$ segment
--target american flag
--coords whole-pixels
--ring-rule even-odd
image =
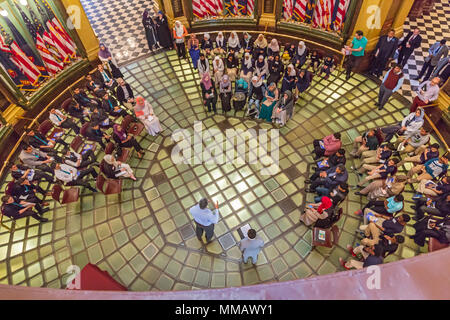
[[[20,48],[14,40],[9,46],[6,42],[2,34],[0,34],[0,49],[4,52],[11,54],[11,60],[15,65],[27,78],[34,86],[38,84],[39,79],[41,75],[41,73],[38,68],[27,56]]]
[[[350,0],[339,0],[338,7],[336,15],[336,18],[334,22],[334,28],[336,31],[340,31],[342,29],[345,18],[350,2]]]
[[[247,3],[247,15],[250,16],[253,14],[254,10],[254,0],[248,0]]]
[[[334,0],[318,0],[315,7],[313,24],[315,27],[319,27],[326,30],[330,30],[331,23],[331,19],[334,8]]]
[[[307,1],[309,0],[296,0],[295,3],[295,5],[293,11],[293,16],[296,21],[299,21],[304,22],[306,18],[306,11]]]
[[[193,14],[194,16],[200,19],[205,17],[206,15],[206,10],[204,4],[204,0],[192,0],[192,4]]]
[[[293,11],[293,0],[283,0],[283,16],[286,21],[287,19],[287,21],[291,19]]]

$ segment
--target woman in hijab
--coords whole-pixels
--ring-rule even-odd
[[[142,96],[136,97],[136,104],[134,110],[136,117],[143,123],[147,130],[150,135],[155,136],[162,130],[158,117],[154,113],[153,109],[150,103],[146,101]]]
[[[384,142],[390,142],[395,134],[402,136],[412,136],[416,132],[420,131],[420,129],[423,125],[424,121],[424,111],[422,108],[418,108],[415,112],[411,113],[403,119],[400,124],[390,126],[382,128],[381,130],[385,135]]]
[[[310,75],[309,71],[305,70],[301,70],[297,78],[296,85],[297,90],[296,97],[297,98],[305,91],[309,88],[310,84],[310,79],[311,75]]]
[[[198,69],[200,77],[201,79],[205,73],[210,73],[210,65],[208,60],[205,56],[205,54],[201,53],[199,58],[198,65]]]
[[[251,36],[248,32],[244,32],[243,34],[243,38],[241,39],[241,43],[240,45],[243,50],[244,50],[244,54],[247,53],[252,54],[253,50],[253,41]]]
[[[116,60],[115,59],[108,48],[106,47],[104,43],[100,43],[100,49],[98,55],[99,58],[105,67],[110,71],[113,78],[123,78],[123,75],[119,69],[118,69]]]
[[[296,49],[295,54],[293,57],[292,62],[296,67],[300,69],[305,63],[308,55],[309,51],[305,45],[306,44],[302,41],[300,41],[298,46]]]
[[[272,122],[272,118],[273,110],[274,106],[277,104],[279,97],[279,91],[275,83],[271,83],[268,88],[266,92],[261,105],[261,110],[259,115],[259,119],[262,119],[267,121],[268,122]]]
[[[239,39],[236,32],[231,32],[230,36],[228,40],[228,50],[233,49],[236,54],[239,52],[240,48],[240,44]]]
[[[201,51],[204,55],[209,56],[211,55],[211,51],[213,50],[213,44],[210,38],[210,37],[209,33],[205,33],[203,38],[201,42]]]
[[[328,197],[322,197],[321,202],[318,203],[308,204],[306,206],[304,213],[300,215],[300,221],[301,221],[306,224],[305,225],[309,226],[313,224],[318,220],[321,219],[325,219],[328,217],[328,213],[326,210],[330,209],[333,205],[331,199]]]
[[[278,84],[278,83],[281,78],[281,74],[282,74],[284,70],[284,66],[281,60],[279,55],[276,55],[273,60],[270,60],[268,64],[269,76],[267,80],[268,83],[273,83]]]
[[[174,27],[173,30],[173,35],[177,49],[178,57],[181,58],[186,59],[186,55],[185,38],[188,34],[186,29],[184,25],[182,25],[180,21],[175,21]]]
[[[156,23],[157,37],[159,41],[160,46],[166,49],[169,48],[173,49],[173,42],[171,33],[168,25],[168,21],[166,16],[165,15],[162,11],[159,11],[156,19]]]
[[[222,32],[219,32],[215,40],[215,43],[216,47],[213,52],[216,56],[221,55],[219,56],[224,56],[225,54],[227,45],[224,37]]]
[[[292,60],[292,63],[294,63],[294,58],[296,54],[297,48],[295,44],[296,43],[287,43],[285,47],[285,51],[287,51]]]
[[[192,60],[193,65],[195,70],[197,70],[198,66],[198,61],[200,57],[200,51],[199,44],[199,40],[197,39],[195,34],[191,34],[190,38],[188,41],[188,50]]]
[[[224,73],[224,65],[222,59],[218,56],[217,55],[213,61],[213,72],[215,83],[218,84],[221,80]]]
[[[280,54],[280,49],[278,41],[274,38],[273,38],[268,46],[267,52],[269,57],[270,56],[273,57]]]
[[[145,31],[149,49],[150,51],[154,51],[154,50],[159,48],[157,34],[156,29],[156,25],[152,17],[149,9],[145,9],[142,22],[144,26]]]
[[[230,77],[228,75],[224,75],[221,82],[220,83],[219,90],[220,98],[221,100],[223,113],[225,113],[231,110],[231,108],[232,86]]]
[[[230,52],[228,55],[226,62],[227,74],[232,82],[233,82],[236,80],[238,64],[238,61],[235,55],[234,50],[235,49],[230,48]]]
[[[249,94],[249,108],[248,106],[249,112],[253,110],[252,105],[255,105],[256,113],[256,117],[258,117],[260,112],[260,105],[264,97],[265,91],[265,86],[263,85],[263,81],[256,76],[255,75],[252,79],[252,85]]]
[[[267,49],[268,43],[263,34],[259,34],[257,39],[255,40],[254,45],[254,49],[253,53],[254,57],[259,57],[261,54],[264,58],[267,54]]]
[[[114,124],[113,134],[113,138],[118,145],[118,149],[117,154],[119,158],[122,154],[122,149],[125,148],[133,148],[135,149],[137,153],[139,158],[143,158],[142,157],[144,153],[143,149],[141,146],[136,140],[133,135],[127,133],[125,129],[120,125],[118,124]]]
[[[217,98],[215,90],[215,85],[209,74],[210,73],[204,73],[200,84],[201,86],[204,105],[208,107],[208,112],[214,111],[215,114],[216,112],[216,108]]]
[[[254,68],[254,62],[249,52],[245,52],[244,57],[242,60],[241,67],[240,78],[244,79],[249,85],[250,82],[251,77],[252,79]]]
[[[104,162],[103,171],[107,177],[107,178],[112,179],[117,179],[121,177],[130,178],[135,181],[137,180],[135,176],[134,175],[133,171],[129,165],[116,160],[113,155],[109,154],[104,156]]]
[[[295,87],[295,83],[296,77],[297,76],[295,67],[291,64],[287,66],[287,68],[284,75],[282,83],[282,86],[281,93],[283,93],[287,90],[289,90],[292,92]]]
[[[263,80],[266,79],[266,78],[268,74],[268,64],[264,57],[265,56],[260,55],[255,63],[254,74],[254,75],[258,76],[258,78]]]
[[[274,121],[282,126],[284,126],[288,120],[292,117],[294,106],[294,102],[291,91],[288,90],[284,92],[284,93],[274,108],[272,118]]]

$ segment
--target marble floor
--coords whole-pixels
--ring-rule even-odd
[[[378,92],[377,84],[357,73],[346,83],[343,74],[336,73],[328,80],[316,78],[309,90],[296,106],[294,118],[280,130],[280,172],[272,176],[261,176],[259,165],[174,165],[170,155],[174,144],[171,137],[174,130],[181,128],[192,129],[194,121],[201,121],[205,128],[228,129],[272,129],[272,125],[242,117],[244,112],[212,115],[206,113],[201,100],[198,75],[189,62],[177,59],[175,51],[166,51],[125,66],[121,69],[135,92],[141,94],[151,102],[164,130],[160,136],[154,138],[142,133],[139,140],[147,152],[142,160],[134,156],[129,161],[139,181],[124,180],[122,194],[109,196],[84,190],[78,203],[63,205],[51,203],[51,211],[45,215],[50,221],[41,225],[29,218],[5,223],[13,228],[13,233],[0,227],[0,283],[30,286],[64,288],[68,277],[67,268],[72,265],[82,267],[90,262],[109,272],[115,279],[133,291],[152,290],[186,290],[202,288],[220,288],[309,277],[342,271],[337,258],[349,256],[345,245],[358,243],[355,232],[362,220],[353,214],[366,200],[351,193],[342,206],[344,215],[338,223],[340,234],[338,245],[330,250],[311,246],[311,229],[298,221],[306,201],[312,201],[312,195],[304,192],[304,182],[310,174],[313,161],[310,155],[313,140],[335,132],[341,132],[346,151],[350,151],[352,141],[359,133],[371,128],[396,123],[408,113],[408,102],[398,95],[394,96],[383,111],[377,111],[373,104]],[[203,196],[219,201],[221,218],[215,229],[215,239],[208,245],[202,245],[193,234],[194,224],[187,210]],[[236,244],[240,238],[236,229],[248,223],[259,233],[266,243],[255,267],[241,263],[241,254]],[[385,263],[420,254],[420,249],[407,237],[405,242],[394,255],[388,257]],[[412,213],[411,186],[405,192],[406,212]],[[357,175],[350,173],[349,184],[354,185],[357,181]],[[413,235],[412,221],[403,233]],[[354,164],[353,160],[348,160],[347,168]]]

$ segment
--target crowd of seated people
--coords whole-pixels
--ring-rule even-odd
[[[138,158],[144,157],[144,149],[137,140],[133,132],[134,125],[140,122],[150,135],[156,136],[162,129],[150,103],[140,96],[136,97],[131,87],[121,78],[115,78],[109,70],[100,64],[95,72],[85,77],[85,83],[75,87],[70,98],[65,101],[60,108],[50,108],[47,121],[53,128],[41,129],[42,123],[39,129],[29,130],[26,135],[23,148],[20,152],[18,162],[11,166],[12,181],[7,185],[2,201],[2,214],[14,220],[30,216],[41,222],[48,221],[42,215],[49,210],[45,198],[52,195],[51,189],[56,184],[69,187],[80,186],[97,193],[96,180],[100,173],[107,179],[129,178],[136,181],[133,170],[122,155],[125,148],[134,148]],[[95,150],[98,144],[105,152],[105,157],[98,162]],[[79,143],[73,145],[66,142],[71,131]],[[41,182],[47,182],[48,192],[41,186]]]
[[[214,41],[208,33],[199,42],[194,34],[189,41],[200,44],[200,53],[197,61],[197,55],[192,56],[193,65],[199,71],[203,102],[209,112],[217,112],[217,105],[220,100],[222,113],[228,112],[233,108],[238,111],[247,106],[246,115],[284,126],[293,115],[295,102],[310,86],[312,80],[315,75],[328,79],[335,68],[338,61],[335,57],[326,55],[318,50],[311,50],[307,48],[304,42],[283,44],[274,38],[269,42],[262,33],[255,39],[248,33],[244,33],[240,41],[236,32],[231,32],[228,40],[220,31]]]

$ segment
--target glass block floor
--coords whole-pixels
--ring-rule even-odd
[[[90,262],[109,272],[115,279],[133,291],[162,290],[182,290],[231,287],[277,281],[283,281],[332,273],[342,270],[338,262],[339,257],[348,258],[346,245],[356,243],[355,231],[362,221],[353,214],[365,200],[351,193],[343,205],[344,216],[339,222],[340,234],[339,245],[331,249],[311,248],[311,229],[299,222],[299,216],[306,201],[312,201],[312,195],[304,192],[304,181],[310,174],[312,141],[335,132],[342,132],[345,149],[350,152],[352,140],[361,132],[376,126],[383,126],[400,121],[408,112],[407,102],[394,96],[383,111],[377,111],[373,104],[378,92],[377,84],[361,75],[355,75],[346,83],[342,74],[326,80],[316,78],[311,88],[296,106],[294,118],[280,131],[280,172],[273,176],[262,176],[256,165],[174,165],[170,156],[173,145],[170,134],[178,128],[192,128],[194,121],[202,121],[205,128],[271,128],[271,125],[243,118],[243,112],[213,115],[206,113],[201,101],[198,76],[189,63],[178,59],[174,51],[167,51],[126,66],[122,70],[131,86],[151,102],[164,128],[163,134],[155,138],[142,134],[140,138],[141,144],[148,150],[143,160],[133,157],[129,162],[134,169],[139,181],[124,180],[122,194],[110,196],[83,191],[79,203],[62,206],[52,202],[50,212],[45,215],[51,221],[40,225],[33,219],[19,219],[11,233],[2,227],[0,231],[0,282],[4,284],[64,288],[68,277],[67,268],[71,265],[77,265],[81,268]],[[210,245],[202,245],[193,234],[194,225],[187,210],[205,195],[220,202],[221,218],[215,229],[215,240]],[[241,253],[235,244],[225,251],[219,242],[224,236],[232,243],[240,240],[237,229],[247,223],[257,230],[266,243],[256,267],[241,263]],[[386,262],[412,257],[421,251],[410,239],[406,237],[406,242]],[[412,189],[408,186],[406,192],[406,211],[410,212]],[[353,185],[357,182],[356,174],[350,173],[349,183]],[[412,223],[405,228],[405,233],[409,235],[413,233]],[[353,160],[348,160],[347,169],[353,164]]]

